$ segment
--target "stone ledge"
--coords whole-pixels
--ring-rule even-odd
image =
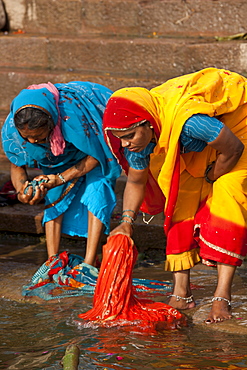
[[[67,82],[75,80],[90,81],[102,84],[113,90],[129,86],[139,86],[151,88],[164,82],[168,79],[209,67],[223,68],[238,72],[243,75],[247,75],[247,40],[218,42],[211,40],[166,39],[112,39],[86,38],[78,40],[70,38],[65,39],[59,38],[34,37],[36,38],[10,36],[5,38],[0,37],[0,46],[5,58],[1,61],[0,84],[5,87],[0,94],[0,109],[8,109],[13,98],[24,88],[30,84],[50,81],[54,83],[59,82]],[[13,58],[13,50],[22,50],[18,55]],[[40,57],[37,63],[37,51]],[[27,60],[26,55],[31,55]]]
[[[185,1],[179,0],[149,0],[145,1],[129,0],[35,0],[25,0],[21,1],[15,0],[4,0],[10,21],[11,29],[20,29],[30,33],[38,31],[43,34],[50,33],[64,35],[78,35],[83,36],[89,33],[124,34],[150,35],[155,34],[165,35],[169,34],[186,35],[196,34],[203,35],[227,35],[246,31],[246,23],[247,3],[243,0],[189,0]]]
[[[0,207],[0,232],[10,232],[24,234],[30,234],[38,236],[44,235],[44,227],[42,226],[43,210],[43,205],[37,205],[31,206],[18,203],[16,204],[3,207]],[[139,215],[135,225],[133,236],[137,247],[140,247],[141,250],[152,249],[165,249],[165,236],[163,228],[163,224],[161,220],[161,216],[157,215],[156,221],[152,224],[147,225],[142,222],[142,217]],[[113,213],[111,224],[111,229],[115,228],[118,224],[118,221]],[[106,235],[102,239],[104,244],[106,241]],[[70,237],[65,235],[63,236],[70,239]]]
[[[42,225],[43,212],[44,204],[40,204],[32,206],[19,203],[18,203],[0,208],[0,232],[8,232],[30,234],[40,236],[44,235],[44,228]],[[164,218],[163,214],[157,214],[148,226],[143,221],[141,212],[139,213],[135,225],[133,237],[137,246],[141,250],[151,249],[155,250],[160,249],[164,249],[165,241],[165,237],[163,227]],[[126,181],[126,177],[124,174],[117,179],[115,190],[117,200],[117,204],[114,210],[111,221],[111,229],[117,226],[122,212],[122,197]],[[0,163],[1,167],[0,174],[0,186],[10,179],[9,167],[9,163],[4,155],[0,156]],[[37,169],[28,169],[28,171],[30,178],[34,177],[37,173]],[[106,243],[106,236],[104,236],[102,242]],[[67,238],[71,237],[65,236]]]

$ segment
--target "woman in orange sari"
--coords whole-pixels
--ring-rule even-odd
[[[120,89],[113,94],[108,102],[104,115],[103,124],[107,142],[128,176],[123,201],[123,211],[119,226],[112,231],[111,235],[121,233],[132,236],[132,228],[136,215],[139,210],[152,215],[164,211],[165,217],[164,229],[167,237],[166,256],[166,270],[173,272],[174,289],[168,304],[178,309],[188,309],[195,306],[190,286],[190,269],[196,264],[200,262],[217,267],[218,279],[211,310],[206,320],[208,324],[231,318],[231,287],[236,268],[240,266],[247,252],[247,196],[247,80],[240,75],[223,69],[208,68],[197,72],[172,79],[161,85],[150,90],[137,87]]]

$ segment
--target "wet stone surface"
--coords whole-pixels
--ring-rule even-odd
[[[27,239],[22,235],[16,240],[16,235],[4,234],[0,234],[0,277],[1,281],[0,290],[0,297],[24,303],[28,301],[34,303],[42,303],[40,299],[34,297],[30,299],[24,299],[21,294],[22,286],[27,284],[34,273],[46,259],[46,248],[44,236],[39,238],[32,236]],[[247,282],[247,263],[245,262],[242,267],[238,268],[233,283],[233,294],[232,299],[233,319],[216,324],[206,325],[204,321],[209,311],[211,299],[212,299],[217,279],[217,273],[215,269],[199,264],[191,270],[191,281],[193,294],[196,301],[196,308],[184,311],[194,325],[203,325],[209,330],[218,330],[232,333],[247,334],[247,296],[246,292]],[[147,279],[153,279],[167,281],[172,281],[172,274],[164,271],[164,252],[159,250],[157,251],[151,249],[143,253],[139,253],[138,259],[133,273],[133,277]],[[83,256],[85,249],[85,240],[78,240],[62,239],[62,249]],[[156,300],[165,302],[167,297],[163,295],[154,298]]]

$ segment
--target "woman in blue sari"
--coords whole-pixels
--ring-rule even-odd
[[[98,246],[102,232],[108,235],[110,228],[110,217],[116,202],[114,187],[116,179],[121,173],[120,168],[104,140],[102,129],[102,118],[106,104],[112,92],[105,87],[94,83],[77,81],[64,84],[47,84],[33,85],[21,91],[11,104],[11,109],[2,130],[2,146],[11,164],[11,178],[18,195],[19,201],[33,205],[45,198],[45,206],[43,222],[45,226],[48,258],[58,254],[61,233],[87,238],[87,248],[84,262],[90,265],[94,265]],[[29,184],[26,167],[39,167],[44,174],[36,177]]]

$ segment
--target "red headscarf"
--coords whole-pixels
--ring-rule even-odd
[[[112,134],[112,130],[120,130],[125,131],[132,128],[139,122],[143,120],[148,120],[153,127],[156,137],[159,138],[160,132],[160,122],[155,101],[153,97],[147,89],[135,87],[121,89],[114,93],[107,103],[103,119],[103,126],[105,138],[111,150],[116,157],[126,173],[127,175],[129,166],[124,154],[124,149],[121,145],[121,140]],[[141,207],[142,211],[149,214],[156,214],[164,211],[165,198],[160,188],[149,170],[149,177],[146,189],[146,193],[144,201]]]

